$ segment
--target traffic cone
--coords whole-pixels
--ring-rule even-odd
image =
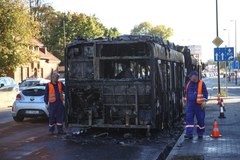
[[[226,111],[225,106],[223,101],[223,99],[221,104],[223,108],[224,113]]]
[[[216,119],[214,121],[213,130],[211,136],[213,138],[217,138],[222,136],[219,131],[218,125]]]
[[[220,108],[220,114],[218,118],[226,118],[224,114],[224,110],[222,105]]]

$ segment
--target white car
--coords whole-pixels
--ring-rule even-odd
[[[58,81],[62,82],[65,86],[65,78],[58,78],[60,79]]]
[[[49,82],[50,82],[50,80],[42,78],[30,78],[32,79],[27,79],[23,81],[23,82],[19,84],[19,87],[20,91],[25,89],[31,87],[39,85],[46,84]]]
[[[12,108],[12,115],[13,119],[17,122],[19,122],[23,121],[25,117],[29,117],[32,118],[36,117],[47,116],[47,118],[49,114],[47,105],[45,105],[44,101],[45,85],[41,85],[43,86],[37,86],[28,88],[21,91],[17,96]]]
[[[17,92],[19,91],[19,87],[15,81],[10,77],[0,77],[0,91],[17,91]]]

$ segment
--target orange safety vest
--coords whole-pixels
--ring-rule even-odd
[[[203,84],[203,82],[201,79],[198,83],[198,89],[197,98],[196,102],[199,104],[202,104],[204,101],[204,99],[202,90],[203,86],[202,88]],[[188,91],[188,87],[190,83],[190,80],[186,86],[186,92],[185,99],[187,100]]]
[[[49,95],[48,102],[55,102],[56,100],[55,94],[55,90],[53,85],[50,81],[48,84],[49,91]],[[63,96],[62,83],[60,82],[58,82],[58,87],[60,95],[60,100],[63,101]]]

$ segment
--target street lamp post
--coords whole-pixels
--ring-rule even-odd
[[[226,98],[228,95],[228,89],[227,80],[228,82],[227,70],[228,68],[226,67],[230,66],[230,62],[229,64],[227,61],[225,61],[225,80],[226,94]],[[229,39],[230,40],[229,36],[230,38],[229,33],[229,29],[224,29],[224,31],[228,31],[228,37],[227,35],[228,39],[228,45],[224,45],[226,46],[224,47],[227,48],[227,46],[229,47],[230,45]],[[229,71],[229,79],[230,77],[230,69]],[[226,64],[228,63],[228,65]]]
[[[235,59],[236,61],[237,53],[237,20],[232,20],[230,21],[235,23],[235,53],[234,56],[235,54]],[[238,71],[235,71],[235,83],[237,86],[237,80],[238,76],[237,78]]]
[[[226,98],[228,95],[228,85],[227,84],[228,78],[229,76],[229,81],[231,79],[230,76],[231,72],[230,74],[230,69],[229,70],[229,74],[227,77],[227,73],[228,67],[230,68],[230,60],[228,63],[226,60],[225,65],[225,72],[226,70],[225,75],[225,79],[226,93]],[[230,46],[230,38],[229,29],[223,29],[223,31],[227,31],[227,35],[228,43],[229,44],[225,45],[225,49],[226,48]]]

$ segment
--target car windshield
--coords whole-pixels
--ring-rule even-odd
[[[41,82],[39,81],[25,81],[19,85],[21,86],[19,87],[28,87],[35,86]]]

